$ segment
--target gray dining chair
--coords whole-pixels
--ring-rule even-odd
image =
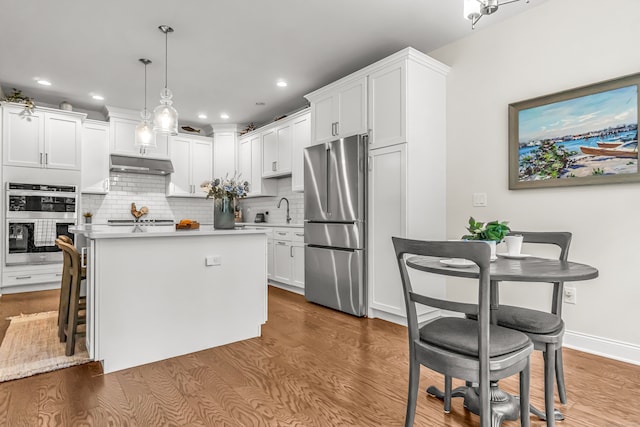
[[[545,418],[549,427],[555,425],[554,397],[554,371],[561,403],[566,404],[567,400],[563,366],[562,347],[565,327],[562,317],[562,310],[564,282],[553,282],[553,288],[552,299],[549,311],[541,311],[518,306],[500,305],[497,311],[497,321],[498,325],[527,334],[534,344],[535,350],[543,351],[544,367],[544,374]],[[536,244],[555,245],[560,249],[559,260],[567,260],[572,236],[571,232],[544,232],[510,231],[509,235],[523,235],[523,244]],[[473,319],[476,315],[470,314],[466,317]]]
[[[534,347],[527,335],[514,330],[490,324],[490,247],[482,242],[437,242],[413,240],[392,237],[403,287],[407,316],[410,359],[408,397],[405,419],[405,427],[413,426],[416,408],[421,365],[444,375],[449,379],[453,377],[478,385],[479,391],[480,427],[489,427],[492,422],[490,395],[490,382],[519,373],[521,426],[529,427],[529,359]],[[412,255],[452,258],[463,258],[475,262],[479,269],[479,277],[475,280],[479,287],[477,304],[464,303],[416,292],[412,286],[406,259]],[[419,326],[417,316],[417,304],[424,305],[461,314],[472,312],[476,314],[478,320],[450,316],[440,317]],[[450,399],[444,403],[450,407]]]

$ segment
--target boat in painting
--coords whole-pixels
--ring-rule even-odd
[[[621,157],[623,158],[637,158],[638,156],[637,140],[636,140],[623,143],[614,147],[603,147],[599,146],[597,147],[579,146],[583,154],[597,156]]]
[[[613,148],[617,147],[623,143],[623,142],[619,140],[617,141],[601,141],[597,142],[597,146],[601,148]]]

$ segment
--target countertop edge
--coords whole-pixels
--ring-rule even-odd
[[[223,230],[206,227],[195,230],[150,231],[146,230],[135,232],[126,226],[127,231],[121,230],[114,230],[112,231],[87,229],[83,226],[68,227],[71,233],[82,234],[89,239],[105,239],[128,238],[143,238],[166,237],[183,237],[206,236],[240,235],[261,234],[266,234],[267,230],[263,229],[239,229]]]

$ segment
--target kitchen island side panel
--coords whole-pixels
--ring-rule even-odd
[[[177,235],[169,237],[98,239],[94,240],[95,261],[95,320],[96,360],[101,360],[106,373],[259,336],[262,324],[266,321],[267,284],[266,279],[266,234],[194,235],[194,231],[184,235]],[[220,265],[206,266],[206,257],[219,257]]]

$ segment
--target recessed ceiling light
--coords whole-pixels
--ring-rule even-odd
[[[45,86],[51,86],[51,82],[47,81],[48,80],[44,80],[40,79],[42,80],[37,80],[37,84],[38,83]]]
[[[229,117],[229,115],[225,113],[222,113],[220,116],[220,118],[224,119],[228,119]]]
[[[92,98],[95,100],[104,100],[104,97],[100,95],[99,95],[95,94],[97,95],[92,95]]]
[[[255,105],[258,106],[264,106],[267,104],[264,102],[256,102]]]
[[[198,118],[202,119],[206,119],[207,117],[207,115],[203,113],[199,113],[201,114],[198,114]]]
[[[287,82],[283,80],[280,80],[276,83],[278,87],[287,87]]]

